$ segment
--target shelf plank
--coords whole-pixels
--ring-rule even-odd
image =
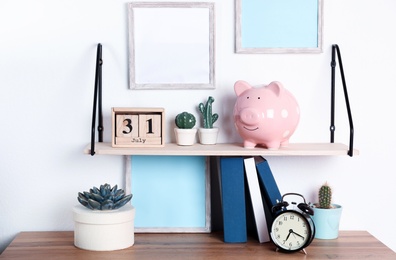
[[[191,146],[180,146],[174,143],[168,143],[163,147],[146,147],[124,148],[115,148],[111,146],[111,143],[95,143],[95,154],[100,155],[153,155],[188,156],[328,156],[347,155],[349,147],[347,145],[338,143],[290,143],[288,147],[283,147],[277,150],[270,150],[262,147],[250,148],[244,148],[242,143],[220,143],[213,145],[207,145],[195,144]],[[91,150],[91,146],[87,145],[83,153],[90,154]],[[354,149],[354,155],[358,155],[359,151]]]

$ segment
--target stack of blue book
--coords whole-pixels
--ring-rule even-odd
[[[254,158],[256,169],[251,172],[247,173],[245,170],[245,162],[251,163],[251,158],[244,158],[240,156],[238,157],[220,157],[219,165],[221,198],[223,218],[224,242],[229,243],[243,243],[247,241],[247,220],[246,215],[247,203],[245,195],[246,190],[251,184],[250,190],[250,194],[253,210],[260,210],[265,209],[265,218],[263,219],[261,214],[255,213],[255,223],[257,227],[263,228],[263,223],[257,223],[257,221],[264,221],[267,230],[257,230],[260,242],[265,242],[269,241],[268,236],[264,236],[264,240],[260,238],[260,233],[268,232],[268,228],[272,222],[272,216],[271,209],[282,197],[267,160],[260,157]],[[260,186],[260,191],[252,193],[253,187]],[[249,174],[255,178],[249,178],[249,182],[246,182],[245,174]],[[262,203],[263,207],[257,207],[258,203]],[[250,171],[252,171],[251,167],[247,167]],[[257,215],[261,215],[258,219]]]

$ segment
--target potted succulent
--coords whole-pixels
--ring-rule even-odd
[[[314,204],[314,212],[313,219],[316,229],[315,238],[322,239],[334,239],[338,237],[340,219],[342,211],[342,206],[332,203],[332,190],[330,186],[326,183],[321,186],[319,190],[318,195],[319,202]]]
[[[176,143],[179,145],[192,145],[195,143],[195,139],[197,130],[196,128],[192,128],[194,127],[196,123],[196,119],[194,115],[190,113],[186,112],[182,112],[175,117],[175,123],[177,127],[178,128],[174,128],[174,130],[176,138]]]
[[[94,187],[87,191],[79,192],[77,198],[81,205],[76,205],[73,209],[73,218],[75,223],[74,234],[74,245],[78,248],[95,251],[109,251],[123,249],[134,245],[134,226],[135,208],[128,202],[132,199],[132,194],[127,195],[124,190],[118,188],[116,184],[113,188],[107,183],[99,186],[100,188]]]
[[[214,101],[215,101],[213,97],[209,96],[207,101],[206,104],[200,103],[198,107],[199,110],[202,115],[203,121],[203,128],[199,128],[198,135],[199,133],[199,139],[201,144],[216,144],[217,140],[218,130],[219,132],[218,128],[213,127],[213,124],[217,121],[218,117],[219,117],[217,113],[213,114],[212,113],[212,105]]]

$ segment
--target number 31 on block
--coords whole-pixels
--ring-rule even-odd
[[[113,108],[112,114],[113,126],[113,136],[112,147],[153,147],[164,146],[164,110],[163,108]]]

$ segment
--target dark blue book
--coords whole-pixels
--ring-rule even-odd
[[[244,165],[243,157],[220,157],[220,179],[222,203],[223,222],[224,234],[224,242],[229,243],[242,243],[247,241],[246,209],[245,200],[245,188]]]
[[[260,185],[262,189],[262,192],[265,202],[271,211],[272,207],[282,200],[282,196],[279,189],[271,170],[267,160],[263,158],[263,161],[256,163],[256,166],[259,178]]]

